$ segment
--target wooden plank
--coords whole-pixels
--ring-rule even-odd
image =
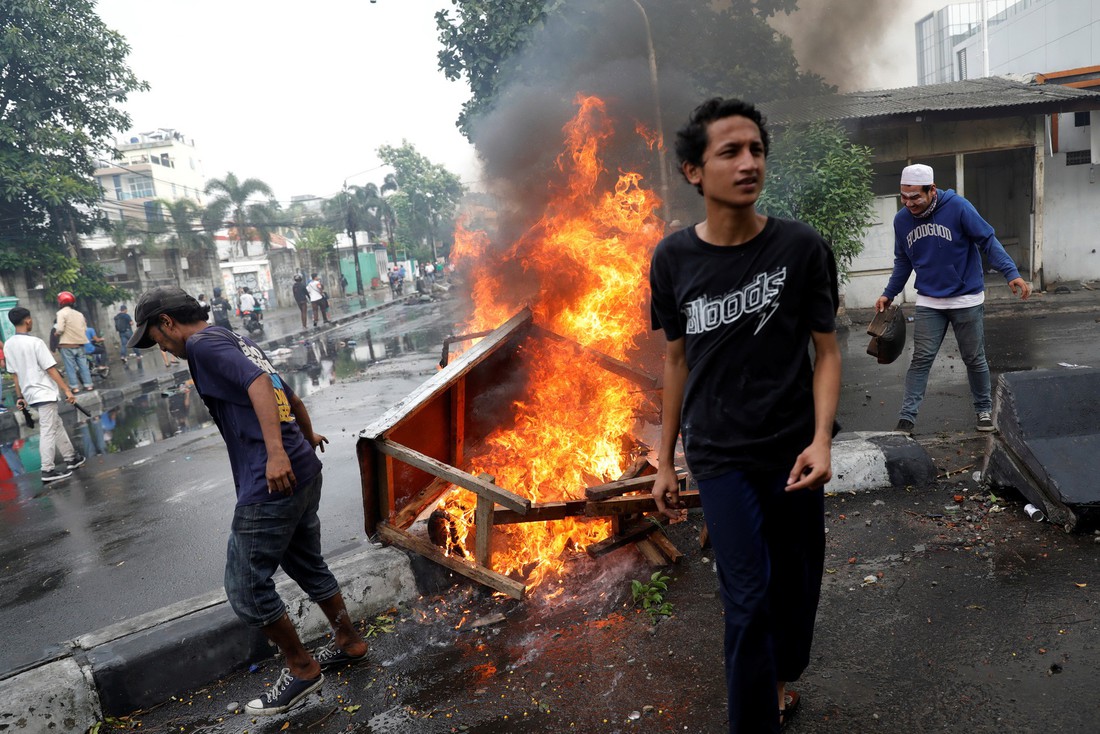
[[[361,493],[364,517],[364,530],[367,537],[371,537],[375,534],[377,525],[382,518],[380,511],[374,461],[376,457],[373,448],[366,439],[358,439],[356,446],[356,454],[360,469]]]
[[[658,378],[627,363],[591,348],[582,345],[568,338],[555,333],[537,325],[532,325],[532,332],[553,340],[570,344],[577,352],[591,357],[600,363],[607,370],[633,382],[644,388],[652,390],[657,389],[659,382]]]
[[[708,548],[710,544],[708,526],[704,523],[699,534],[699,546],[700,550],[704,550]]]
[[[451,399],[451,459],[449,463],[454,466],[461,466],[464,462],[465,423],[466,403],[466,378],[462,375],[453,385],[450,393]]]
[[[393,428],[421,410],[424,406],[447,390],[452,382],[467,373],[508,342],[523,335],[532,318],[531,310],[525,307],[480,342],[465,352],[457,359],[431,377],[366,428],[360,432],[360,437],[374,439],[384,437]]]
[[[652,539],[661,533],[653,533],[650,537],[641,539],[635,543],[635,547],[639,550],[651,567],[662,567],[668,565],[668,561],[665,557],[652,542]]]
[[[474,555],[475,562],[487,568],[491,566],[491,556],[492,550],[491,546],[494,502],[483,496],[478,496],[475,511],[475,527],[476,531]]]
[[[659,526],[647,521],[636,524],[603,540],[588,546],[585,551],[591,558],[596,558],[643,538],[656,530]]]
[[[518,600],[522,599],[526,585],[511,578],[482,567],[462,558],[446,555],[435,545],[411,535],[382,521],[378,526],[378,535],[383,542],[405,548],[473,580]]]
[[[667,536],[662,532],[655,532],[649,536],[649,540],[655,545],[670,562],[674,563],[678,563],[682,560],[683,555]]]
[[[452,486],[450,482],[436,476],[432,481],[411,498],[407,504],[391,518],[387,521],[392,525],[399,528],[406,529],[410,526],[425,508],[435,501]]]
[[[585,495],[590,500],[599,501],[622,495],[629,492],[639,491],[652,489],[656,477],[655,473],[616,481],[601,485],[592,486],[585,489]],[[682,491],[686,485],[687,471],[677,471],[677,477]]]
[[[480,496],[484,496],[521,514],[526,514],[532,504],[529,498],[522,497],[459,469],[448,465],[429,456],[387,439],[372,439],[373,444],[383,453],[471,491]]]
[[[598,502],[589,502],[586,507],[586,515],[592,517],[609,516],[634,513],[657,512],[655,501],[651,495],[641,495],[639,496],[616,497]],[[679,496],[682,508],[694,508],[702,506],[697,490],[680,492]]]
[[[543,522],[563,519],[567,517],[578,516],[585,516],[586,500],[568,500],[570,501],[539,503],[533,503],[527,512],[522,514],[503,508],[496,508],[493,515],[493,524],[498,525],[531,522]]]

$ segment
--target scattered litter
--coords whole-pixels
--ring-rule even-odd
[[[871,585],[877,583],[878,579],[875,575],[868,575],[863,578],[862,586],[866,586]]]
[[[1037,522],[1042,522],[1047,519],[1043,510],[1033,504],[1029,504],[1025,505],[1024,510],[1030,519]]]
[[[135,466],[148,462],[150,460],[147,456],[146,458],[140,459],[135,461],[130,465]]]
[[[235,713],[239,707],[239,703],[235,701],[229,703],[226,707],[226,711],[230,713]]]
[[[1063,362],[1059,362],[1058,365],[1059,366],[1070,369],[1086,369],[1091,368],[1086,365],[1082,365],[1074,364]]]
[[[470,630],[503,622],[507,619],[504,614],[499,612],[484,616],[476,620],[467,626]]]

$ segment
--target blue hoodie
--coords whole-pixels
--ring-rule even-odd
[[[916,270],[916,288],[919,294],[937,298],[946,298],[979,293],[985,289],[981,254],[985,254],[990,264],[1010,281],[1020,277],[1019,271],[996,237],[993,229],[978,213],[972,204],[952,189],[938,191],[938,203],[930,216],[923,219],[915,217],[904,207],[894,218],[895,243],[893,271],[883,295],[891,299],[901,292],[912,271]]]

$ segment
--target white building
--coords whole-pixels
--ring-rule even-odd
[[[918,78],[921,84],[975,79],[986,75],[1032,76],[1037,82],[1100,91],[1100,0],[999,0],[987,3],[988,31],[981,33],[981,2],[952,4],[916,22]],[[1045,134],[1046,243],[1042,261],[1045,282],[1100,280],[1100,257],[1096,234],[1100,229],[1100,185],[1097,181],[1100,162],[1100,116],[1095,110],[1047,116]]]
[[[163,221],[163,214],[155,199],[174,201],[186,198],[200,205],[204,203],[205,174],[194,141],[173,129],[161,128],[149,132],[137,133],[117,145],[118,157],[111,161],[102,161],[103,165],[94,172],[102,192],[101,208],[110,220],[136,219],[142,222]]]

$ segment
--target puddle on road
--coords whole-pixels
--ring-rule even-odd
[[[359,380],[364,370],[375,362],[411,353],[433,353],[439,351],[448,331],[443,325],[375,336],[386,324],[368,320],[336,329],[321,335],[303,338],[287,346],[267,349],[267,354],[286,382],[303,400],[334,383]],[[187,432],[212,426],[212,421],[200,397],[188,383],[158,388],[116,404],[87,406],[93,415],[87,417],[78,412],[64,412],[61,417],[74,446],[88,458],[135,449]],[[37,473],[41,470],[38,430],[28,433],[24,427],[22,436],[0,443],[0,515],[5,505],[29,501],[41,493],[43,486]],[[96,383],[99,390],[117,389],[138,380],[153,380],[166,374],[158,353],[149,351],[139,363],[134,360],[124,367],[115,362],[109,377]],[[5,390],[4,400],[9,403],[12,390]],[[178,373],[178,379],[186,379],[186,373]]]

